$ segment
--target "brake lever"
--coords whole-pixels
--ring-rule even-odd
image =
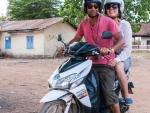
[[[95,55],[99,55],[99,53],[95,51],[92,51],[92,55],[94,56]]]

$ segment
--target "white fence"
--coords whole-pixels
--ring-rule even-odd
[[[146,50],[150,51],[150,45],[132,45],[132,49],[135,50]]]

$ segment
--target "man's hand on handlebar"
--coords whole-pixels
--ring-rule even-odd
[[[114,49],[111,49],[109,48],[104,47],[100,49],[100,51],[102,54],[103,55],[108,55],[110,53],[114,53]]]

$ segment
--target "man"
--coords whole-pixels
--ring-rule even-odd
[[[99,75],[101,82],[104,95],[107,105],[109,105],[110,106],[113,113],[120,113],[119,102],[118,98],[113,89],[114,89],[115,73],[113,69],[108,66],[109,61],[110,61],[115,58],[115,54],[114,52],[120,48],[123,44],[120,31],[119,30],[118,25],[111,19],[107,17],[101,15],[101,8],[102,8],[101,4],[102,4],[101,0],[84,0],[84,12],[88,14],[87,15],[82,22],[81,22],[79,27],[75,36],[69,43],[69,44],[79,41],[84,37],[87,42],[91,44],[95,45],[100,48],[101,53],[103,53],[103,56],[99,56],[98,58],[91,58],[93,62],[93,66]],[[102,37],[102,33],[105,31],[111,31],[113,34],[113,38],[109,39],[103,39]],[[114,43],[115,41],[115,45]]]

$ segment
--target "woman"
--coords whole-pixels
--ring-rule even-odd
[[[123,91],[122,97],[123,95],[125,102],[126,105],[131,105],[133,102],[131,98],[129,97],[128,90],[128,83],[127,78],[125,72],[131,65],[131,58],[132,42],[132,31],[130,23],[123,19],[122,18],[122,14],[124,10],[124,1],[122,0],[106,0],[104,6],[105,9],[104,10],[106,15],[111,18],[119,25],[121,33],[125,43],[124,48],[119,51],[115,59],[110,61],[108,65],[115,66],[115,67],[117,74],[118,79],[120,83],[121,87]]]

